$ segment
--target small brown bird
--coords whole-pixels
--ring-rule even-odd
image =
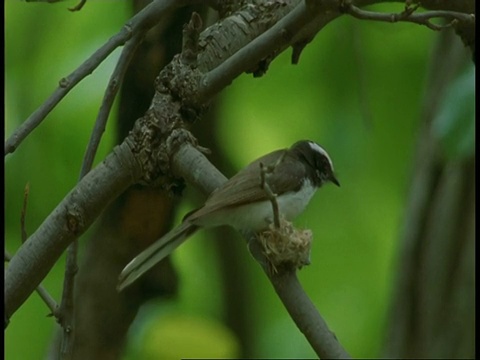
[[[276,196],[279,212],[285,219],[290,221],[303,212],[316,190],[328,181],[340,186],[334,174],[332,161],[326,151],[319,145],[312,141],[304,140],[296,143],[289,148],[275,151],[261,157],[250,164],[235,175],[224,184],[213,192],[202,207],[188,214],[180,225],[169,232],[137,256],[125,267],[120,275],[118,288],[119,292],[128,286],[168,255],[199,229],[225,225],[231,226],[239,230],[261,231],[266,229],[273,221],[272,203],[261,183],[262,179],[260,163],[266,166],[273,166],[273,172],[269,175],[268,184],[271,190]]]

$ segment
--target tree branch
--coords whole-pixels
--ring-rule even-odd
[[[126,43],[133,35],[143,34],[156,24],[165,14],[174,9],[188,4],[201,3],[207,3],[210,1],[192,0],[157,0],[152,2],[126,23],[118,33],[113,36],[89,58],[68,76],[60,80],[59,86],[47,100],[24,121],[22,125],[17,128],[5,142],[4,155],[14,152],[20,144],[45,118],[68,93],[72,89],[83,79],[90,74],[118,47]]]
[[[117,147],[113,151],[97,168],[82,179],[74,189],[70,192],[20,248],[11,260],[5,272],[5,316],[7,320],[29,296],[51,269],[59,257],[70,243],[84,232],[100,214],[106,206],[129,186],[139,181],[142,172],[140,167],[134,158],[128,140]]]
[[[259,60],[267,58],[273,54],[277,55],[288,46],[296,42],[295,35],[320,13],[325,14],[322,19],[323,26],[340,13],[334,14],[326,12],[324,13],[320,11],[320,6],[311,1],[304,2],[302,1],[289,13],[279,20],[272,26],[253,40],[245,45],[223,62],[210,71],[203,75],[198,92],[198,100],[201,102],[212,97],[217,93],[230,84],[234,79],[247,70],[254,69]]]
[[[21,234],[21,240],[23,244],[26,241],[28,237],[26,229],[25,220],[26,222],[26,212],[28,201],[29,194],[30,190],[29,183],[27,183],[24,190],[24,199],[20,218]]]
[[[22,207],[20,220],[21,230],[21,238],[22,244],[26,241],[28,237],[26,229],[26,219],[28,199],[30,191],[29,183],[27,183],[24,190],[24,198]],[[54,299],[43,286],[39,284],[36,291],[40,297],[51,311],[50,316],[55,316],[58,309],[58,305]],[[4,256],[4,260],[7,262],[11,261],[12,256],[5,249]]]
[[[284,156],[281,156],[276,162],[275,164],[266,166],[260,161],[260,171],[261,177],[260,186],[265,192],[268,198],[272,205],[273,219],[275,228],[278,229],[280,228],[280,217],[278,204],[277,199],[277,194],[274,194],[270,187],[268,179],[275,170],[275,167],[283,160]]]
[[[143,37],[144,33],[138,33],[128,40],[121,54],[108,83],[100,109],[90,139],[84,158],[80,174],[80,178],[83,178],[91,169],[102,136],[105,130],[107,121],[116,96],[124,77],[126,70],[138,47]]]
[[[74,295],[75,281],[75,277],[78,270],[77,260],[78,248],[78,239],[75,239],[68,247],[66,253],[66,259],[65,272],[63,286],[62,297],[60,305],[55,313],[58,322],[63,330],[61,342],[59,350],[59,359],[72,359],[73,355],[73,345],[75,337],[74,307],[75,301]]]
[[[414,13],[420,5],[418,4],[414,6],[407,6],[403,12],[399,13],[384,13],[362,10],[351,3],[345,3],[344,8],[344,12],[358,19],[367,20],[380,21],[393,23],[400,22],[409,22],[426,26],[432,30],[439,31],[457,24],[459,21],[468,24],[475,24],[475,15],[451,11],[444,11],[440,10],[423,12],[424,13]],[[442,25],[438,25],[431,22],[431,19],[441,18],[449,20],[449,23]]]
[[[41,284],[40,283],[36,289],[35,289],[38,294],[45,304],[50,311],[49,317],[50,316],[54,315],[58,307],[58,306],[55,300]],[[12,257],[5,249],[4,256],[4,260],[7,262],[11,261]],[[8,324],[8,320],[9,319],[5,318],[7,320],[4,325],[5,325],[5,329]]]

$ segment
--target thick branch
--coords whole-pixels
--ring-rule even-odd
[[[58,306],[55,300],[41,284],[36,288],[37,293],[48,308],[50,311],[50,315],[53,315],[56,311]],[[5,249],[4,258],[5,262],[9,262],[12,258],[12,257]],[[6,328],[7,323],[6,321],[5,326]]]
[[[192,0],[158,0],[152,2],[140,12],[127,22],[118,33],[113,36],[87,60],[68,76],[60,80],[59,86],[49,98],[22,123],[5,142],[4,155],[14,152],[20,144],[45,118],[68,93],[72,89],[82,80],[96,69],[117,47],[121,46],[134,35],[143,34],[158,22],[163,15],[176,8],[195,3],[207,3],[210,1]]]
[[[320,13],[322,14],[321,25],[316,27],[316,32],[322,26],[326,24],[336,16],[340,15],[339,10],[337,13],[325,11],[321,13],[319,5],[308,5],[304,2],[301,2],[288,14],[266,31],[247,44],[226,60],[207,73],[202,77],[198,96],[200,101],[202,102],[210,98],[227,86],[237,77],[244,72],[254,68],[256,63],[269,56],[273,57],[292,44],[296,42],[295,36],[313,19]]]
[[[137,182],[141,174],[140,169],[130,150],[128,143],[124,143],[119,146],[95,169],[82,179],[74,189],[70,192],[20,248],[12,259],[5,273],[5,314],[7,319],[17,310],[48,273],[69,244],[86,230],[94,221],[108,204],[120,194],[129,186]]]

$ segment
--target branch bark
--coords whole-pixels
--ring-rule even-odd
[[[141,169],[133,156],[129,143],[125,142],[113,150],[113,151],[97,168],[82,179],[78,184],[60,203],[33,234],[26,241],[12,258],[5,273],[5,316],[7,320],[18,309],[48,273],[68,245],[85,231],[95,220],[107,205],[129,186],[137,182],[141,175]]]
[[[123,45],[135,35],[139,37],[161,20],[162,16],[176,8],[195,3],[207,3],[210,1],[204,0],[158,0],[153,2],[127,22],[118,33],[113,36],[89,58],[83,63],[73,72],[59,81],[59,86],[47,100],[35,111],[28,117],[20,127],[16,129],[13,133],[5,142],[4,151],[4,155],[14,152],[21,143],[46,117],[71,90],[82,80],[91,73],[118,47]]]

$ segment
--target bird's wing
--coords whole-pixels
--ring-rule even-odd
[[[265,166],[274,165],[282,156],[287,158],[288,154],[283,150],[277,150],[256,160],[240,171],[219,188],[214,191],[207,200],[203,207],[191,213],[185,218],[195,222],[194,220],[222,209],[260,201],[267,199],[267,194],[265,190],[261,188],[261,175],[260,162]],[[305,173],[305,168],[303,164],[297,161],[289,161],[288,165],[289,170],[285,171],[285,165],[287,160],[292,160],[283,158],[277,165],[267,181],[274,194],[283,194],[287,189],[298,190],[302,184]],[[251,176],[252,172],[257,175]]]
[[[129,263],[127,265],[122,271],[119,277],[119,282],[116,290],[121,291],[133,283],[140,277],[172,252],[179,246],[199,228],[197,226],[192,224],[187,221],[172,230],[143,251]]]

